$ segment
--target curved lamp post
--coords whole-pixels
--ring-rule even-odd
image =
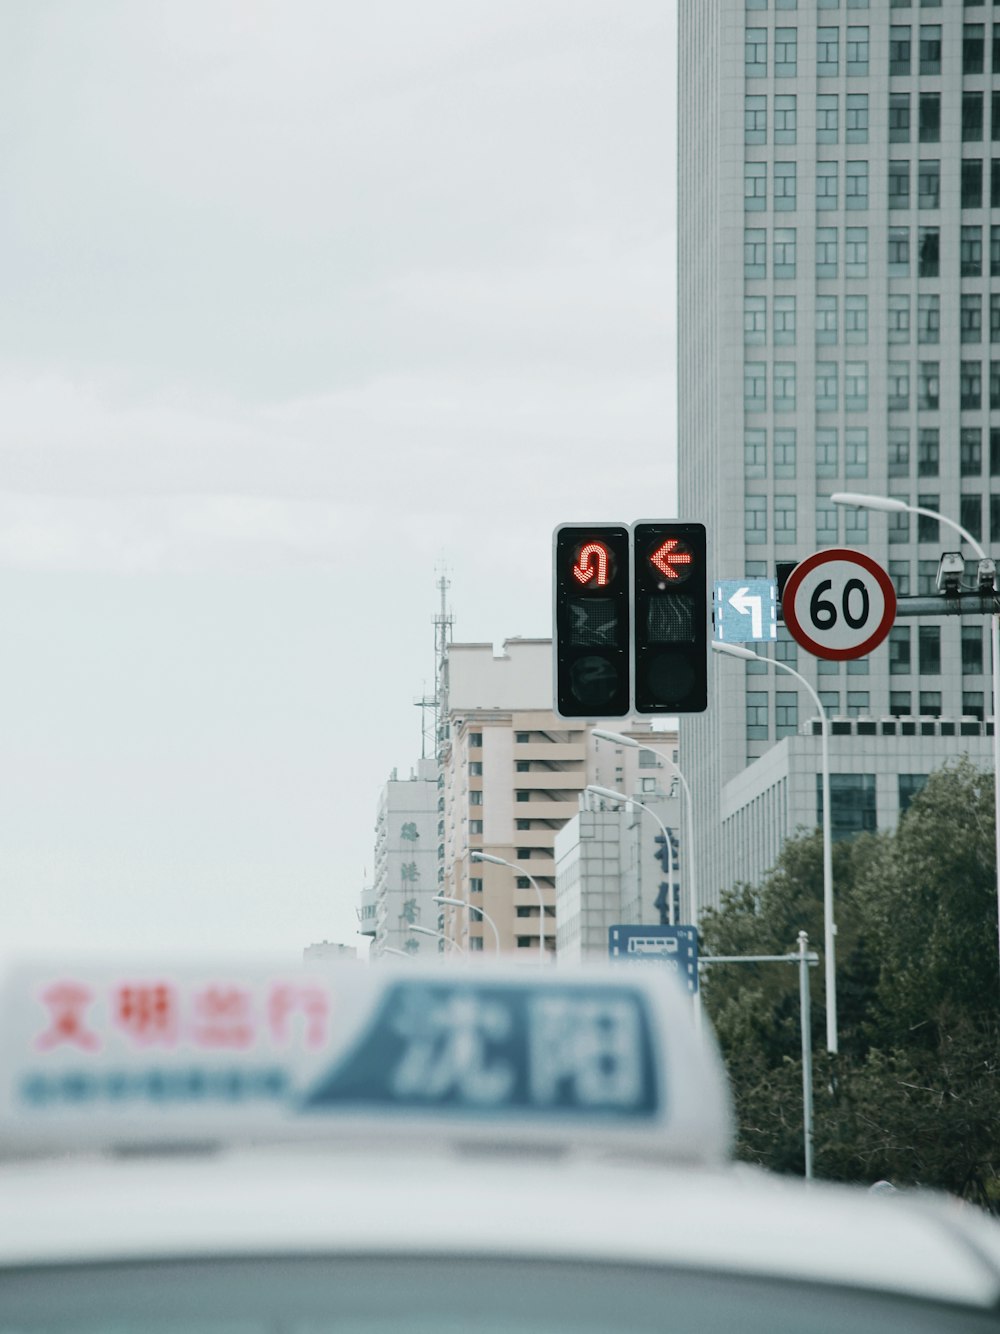
[[[545,960],[545,906],[541,888],[536,880],[527,869],[520,865],[497,856],[479,851],[470,851],[470,857],[471,861],[482,862],[506,867],[529,880],[538,898],[540,913],[540,954],[543,963]]]
[[[1000,718],[997,713],[1000,702],[1000,615],[994,612],[991,616],[992,692],[993,734],[995,849],[997,888],[998,933],[1000,933]],[[981,561],[987,559],[986,553],[980,543],[961,524],[938,512],[921,506],[914,506],[898,498],[849,492],[839,492],[832,495],[831,500],[838,505],[851,506],[887,512],[907,512],[931,518],[958,533]]]
[[[454,949],[461,953],[466,953],[460,943],[448,937],[443,933],[417,924],[408,924],[407,931],[424,935],[444,941]]]
[[[610,741],[629,748],[650,750],[664,760],[669,769],[678,779],[685,794],[687,823],[687,847],[686,851],[689,887],[690,923],[697,928],[698,922],[698,901],[696,887],[692,802],[690,789],[684,776],[679,767],[670,755],[646,742],[635,739],[616,732],[594,728],[591,734],[597,738]]]
[[[770,667],[784,671],[796,678],[810,694],[819,712],[821,723],[821,760],[822,806],[824,937],[824,953],[827,1047],[828,1052],[836,1054],[838,1050],[838,1033],[835,958],[835,944],[836,928],[834,921],[832,862],[832,830],[829,755],[829,720],[827,712],[815,689],[801,674],[783,662],[760,655],[740,645],[712,641],[712,650],[738,659],[765,662]]]
[[[586,791],[608,800],[618,803],[635,805],[648,813],[658,824],[663,834],[669,864],[668,877],[670,888],[668,919],[669,926],[675,925],[673,886],[672,881],[672,845],[669,832],[663,821],[653,809],[642,801],[623,793],[596,785],[588,785]]]
[[[494,921],[483,909],[464,900],[439,894],[433,898],[432,902],[465,908],[469,911],[478,913],[489,925],[493,932],[495,943],[495,950],[499,955],[500,949],[499,933]]]

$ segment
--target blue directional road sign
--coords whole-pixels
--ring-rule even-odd
[[[770,641],[777,639],[777,584],[774,579],[719,580],[715,585],[715,623],[716,639],[723,643],[739,643]]]
[[[655,964],[675,973],[691,995],[698,991],[698,933],[696,928],[689,926],[663,926],[617,925],[609,927],[609,954],[612,959]]]

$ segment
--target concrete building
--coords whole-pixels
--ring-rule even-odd
[[[437,831],[440,885],[445,896],[480,909],[496,925],[501,949],[538,953],[542,922],[536,883],[545,905],[545,948],[552,953],[556,945],[555,841],[559,830],[578,814],[581,795],[589,782],[629,793],[653,790],[658,777],[652,763],[642,777],[651,785],[645,790],[638,774],[642,752],[592,737],[593,722],[560,720],[552,712],[552,647],[549,639],[510,639],[498,657],[490,644],[451,644],[448,648],[448,707],[441,765]],[[494,948],[492,928],[475,910],[445,905],[437,922],[442,931],[464,949],[475,951]],[[673,750],[676,738],[641,724],[637,733]],[[472,861],[473,851],[485,852],[521,869]]]
[[[307,946],[303,951],[303,960],[307,963],[324,963],[349,959],[354,960],[358,959],[358,951],[356,947],[334,942],[323,941]]]
[[[375,829],[375,871],[371,897],[374,905],[374,930],[371,951],[372,960],[381,956],[387,948],[415,955],[436,953],[438,942],[430,936],[410,929],[415,926],[436,932],[438,906],[431,901],[437,889],[438,772],[435,760],[421,759],[406,779],[400,779],[394,769],[379,798]]]
[[[715,577],[774,576],[777,565],[838,544],[865,549],[886,567],[900,595],[933,593],[938,556],[958,543],[930,519],[839,508],[829,498],[839,490],[891,495],[950,516],[982,540],[1000,533],[1000,307],[1000,84],[1000,45],[986,42],[992,8],[955,0],[679,0],[679,468],[681,517],[706,522]],[[817,661],[782,633],[771,655],[804,674],[837,721],[831,756],[834,820],[846,834],[853,811],[879,827],[891,826],[914,783],[944,760],[965,752],[987,764],[991,754],[989,651],[983,618],[898,619],[889,641],[867,658],[845,664]],[[768,666],[713,660],[708,713],[680,721],[684,769],[694,789],[702,898],[711,903],[734,879],[756,879],[794,828],[818,823],[812,703],[791,676]]]
[[[560,962],[574,963],[587,959],[607,959],[609,954],[609,929],[618,925],[659,925],[662,920],[660,906],[669,915],[667,893],[674,891],[676,924],[688,919],[683,911],[676,863],[668,870],[656,856],[662,835],[653,813],[661,820],[673,840],[680,834],[679,798],[644,790],[643,809],[636,806],[610,808],[598,799],[592,799],[555,836],[557,899],[557,951]]]

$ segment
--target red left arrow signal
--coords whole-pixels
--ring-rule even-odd
[[[649,556],[650,561],[665,578],[674,582],[682,580],[688,575],[693,559],[692,551],[677,538],[669,538]]]
[[[596,587],[603,587],[609,583],[609,550],[602,542],[590,542],[582,547],[578,556],[578,562],[573,565],[572,574],[581,585],[587,585],[596,576]]]

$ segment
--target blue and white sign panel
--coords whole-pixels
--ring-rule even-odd
[[[157,1143],[216,1143],[371,1133],[373,1122],[385,1122],[385,1133],[475,1136],[506,1142],[674,1143],[682,1153],[718,1157],[730,1142],[724,1078],[715,1053],[700,1046],[683,992],[662,970],[475,968],[421,970],[419,965],[266,970],[237,967],[91,967],[73,961],[63,966],[28,966],[0,979],[0,1149],[82,1148]],[[706,1136],[705,1100],[718,1112]]]
[[[775,580],[763,579],[744,579],[716,581],[714,597],[716,637],[719,642],[733,644],[774,641],[777,637],[777,584]]]
[[[658,926],[618,925],[609,928],[609,956],[614,959],[653,963],[676,974],[688,992],[694,995],[698,990],[698,934],[696,928],[688,926]]]

